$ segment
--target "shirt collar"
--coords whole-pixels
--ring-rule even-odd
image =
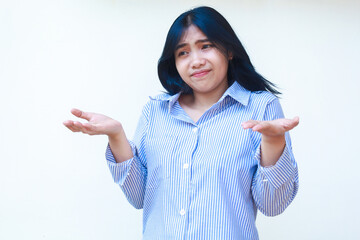
[[[225,91],[225,92],[223,95],[219,100],[219,102],[223,100],[225,97],[229,96],[231,97],[238,102],[244,105],[245,106],[248,104],[251,92],[243,87],[236,81]]]
[[[179,93],[178,93],[174,95],[170,95],[166,93],[158,95],[154,97],[149,96],[151,100],[164,101],[168,101],[169,103],[169,112],[171,108],[178,99],[180,97],[181,93],[180,91]]]

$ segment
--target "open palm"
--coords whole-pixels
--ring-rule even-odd
[[[99,135],[104,134],[110,136],[115,135],[120,132],[121,132],[122,128],[121,123],[111,118],[101,114],[88,112],[84,112],[78,109],[72,109],[71,112],[73,115],[79,118],[84,119],[88,121],[87,123],[82,123],[78,121],[67,120],[63,124],[69,129],[74,132],[80,132],[91,135]]]
[[[299,117],[296,117],[292,119],[287,119],[283,118],[269,121],[262,121],[250,120],[243,123],[242,124],[243,128],[246,129],[251,129],[254,131],[260,132],[262,134],[269,137],[276,137],[281,136],[285,134],[285,132],[289,131],[296,127],[299,123]]]

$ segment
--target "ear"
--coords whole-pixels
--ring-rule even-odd
[[[233,53],[232,52],[228,52],[228,59],[230,62],[233,58]]]

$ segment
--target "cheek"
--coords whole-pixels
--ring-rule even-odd
[[[228,65],[228,61],[227,57],[222,54],[222,53],[217,50],[218,51],[213,52],[213,56],[212,54],[211,58],[213,61],[213,63],[218,69],[219,74],[227,74]]]
[[[221,77],[225,77],[227,75],[228,67],[228,62],[226,61],[222,61],[218,63],[219,70],[219,74],[223,76]]]
[[[180,62],[176,61],[175,66],[176,64],[176,68],[180,76],[183,78],[183,76],[185,76],[186,71],[185,64],[182,62]]]
[[[227,75],[228,69],[228,63],[226,63],[225,65],[224,63],[223,70],[225,75]]]

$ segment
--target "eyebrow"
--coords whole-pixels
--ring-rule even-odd
[[[175,47],[175,51],[189,44],[187,43],[181,43],[183,44],[179,44]],[[210,42],[210,40],[208,39],[200,39],[196,41],[195,44],[206,42]]]

